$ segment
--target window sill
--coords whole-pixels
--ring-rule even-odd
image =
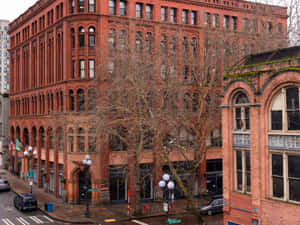
[[[284,200],[279,198],[271,197],[266,199],[269,199],[267,200],[275,201],[288,204],[295,205],[299,206],[300,204],[300,202],[288,200]]]
[[[251,192],[244,192],[236,190],[234,190],[234,193],[248,196],[251,196]]]

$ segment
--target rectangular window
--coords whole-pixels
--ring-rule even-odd
[[[84,11],[84,2],[86,1],[82,0],[79,0],[78,3],[78,11],[79,13],[83,13]]]
[[[188,10],[184,10],[186,9],[182,10],[182,24],[187,24],[188,18]]]
[[[250,155],[250,151],[238,150],[236,150],[235,153],[235,158],[236,162],[235,163],[236,189],[237,191],[246,192],[251,192],[251,170]]]
[[[237,17],[233,16],[232,19],[232,30],[237,30]]]
[[[248,18],[244,18],[243,21],[243,28],[244,32],[247,32],[249,27],[248,26],[248,22],[249,24]]]
[[[89,60],[89,78],[94,78],[95,76],[95,60]]]
[[[89,0],[89,12],[95,12],[95,0]]]
[[[116,0],[109,0],[109,14],[111,15],[115,15],[116,13]]]
[[[120,1],[120,16],[126,16],[126,1]]]
[[[136,18],[142,18],[142,3],[136,3]]]
[[[212,24],[214,28],[217,28],[219,25],[219,15],[218,14],[214,14],[213,17],[213,24]]]
[[[283,198],[284,194],[284,189],[283,170],[283,156],[278,154],[272,154],[272,167],[271,165],[272,171],[272,186],[273,191],[272,193],[273,197]]]
[[[197,23],[197,12],[196,11],[192,11],[191,14],[191,23],[192,25],[196,25]]]
[[[282,23],[278,23],[278,32],[281,33],[282,31]]]
[[[177,9],[175,8],[171,8],[170,11],[170,21],[174,23],[176,22],[177,18]]]
[[[287,114],[288,130],[300,130],[300,119],[299,100],[299,89],[296,87],[292,87],[290,88],[286,88],[286,98],[287,110]]]
[[[271,111],[271,122],[272,120],[271,129],[274,130],[282,130],[282,112],[281,110],[279,111]]]
[[[85,76],[85,60],[79,60],[79,68],[80,78],[84,78]]]
[[[89,39],[89,47],[95,47],[95,35],[90,34],[88,37]]]
[[[161,9],[161,21],[167,21],[167,7],[162,6]]]
[[[300,201],[300,197],[299,193],[300,187],[300,166],[299,168],[300,162],[300,155],[289,155],[288,158],[288,177],[289,195],[289,199],[293,201]]]
[[[151,20],[153,17],[153,5],[147,4],[146,7],[146,18]]]
[[[210,13],[206,12],[205,14],[204,12],[204,22],[206,26],[210,26]]]
[[[268,22],[267,25],[268,32],[271,33],[273,28],[272,22]]]

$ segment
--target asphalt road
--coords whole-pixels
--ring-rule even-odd
[[[143,219],[128,221],[126,221],[111,223],[111,225],[162,225],[166,224],[166,220],[165,217],[153,217],[151,218]],[[206,224],[207,225],[223,225],[223,214],[216,214],[218,215],[208,216],[204,216],[203,218]],[[193,216],[185,215],[183,216],[172,216],[172,218],[176,218],[181,219],[181,223],[174,224],[177,225],[196,225],[198,224]],[[105,224],[107,223],[103,224],[101,225],[107,225]]]
[[[13,205],[13,198],[15,194],[11,191],[7,192],[0,192],[0,225],[34,225],[38,224],[53,225],[57,225],[61,224],[54,221],[50,218],[46,216],[41,212],[39,210],[22,212],[18,211]]]

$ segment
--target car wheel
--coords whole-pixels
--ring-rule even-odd
[[[210,216],[212,215],[212,211],[210,209],[208,212],[209,217]]]

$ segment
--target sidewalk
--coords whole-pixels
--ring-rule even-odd
[[[46,214],[50,217],[54,219],[65,223],[88,224],[93,224],[95,223],[100,224],[104,222],[108,219],[113,219],[117,221],[128,220],[127,212],[128,212],[127,204],[112,204],[97,206],[90,206],[90,218],[86,218],[84,214],[85,212],[85,205],[74,205],[63,203],[62,199],[56,198],[51,193],[47,193],[42,189],[35,186],[34,187],[33,191],[38,201],[38,205],[41,211]],[[0,176],[6,177],[8,179],[12,189],[14,192],[21,193],[29,192],[29,184],[23,180],[6,170],[0,169]],[[152,202],[150,203],[144,203],[144,217],[157,216],[164,215],[162,204],[161,202]],[[180,214],[185,213],[186,204],[186,200],[176,200],[173,205],[172,209],[170,211],[171,214]],[[44,204],[50,202],[54,204],[53,212],[47,212],[44,208]]]

